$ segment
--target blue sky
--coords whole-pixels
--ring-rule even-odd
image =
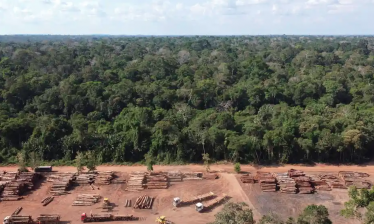
[[[127,34],[132,35],[136,34],[153,35],[230,35],[297,34],[374,34],[374,15],[374,0],[0,0],[0,34]]]

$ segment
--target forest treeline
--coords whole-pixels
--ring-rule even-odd
[[[187,162],[201,162],[203,153],[208,153],[211,159],[247,163],[336,162],[363,162],[373,158],[374,132],[374,37],[288,36],[178,37],[98,37],[32,38],[24,36],[22,41],[14,41],[8,36],[0,39],[0,163],[15,163],[17,152],[37,153],[45,160],[72,161],[78,152],[93,151],[101,163],[118,162],[136,162],[144,160],[145,155],[158,163]]]

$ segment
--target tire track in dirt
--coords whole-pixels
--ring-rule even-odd
[[[254,206],[243,189],[235,176],[236,175],[225,173],[221,173],[221,177],[225,179],[230,185],[228,196],[232,197],[233,198],[238,202],[244,202],[252,209],[254,217],[256,220],[261,218],[261,215]]]

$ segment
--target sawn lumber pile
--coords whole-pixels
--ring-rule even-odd
[[[1,180],[4,181],[12,181],[17,179],[18,178],[18,174],[20,173],[16,172],[4,172],[1,176]]]
[[[366,177],[369,177],[369,174],[365,173],[358,172],[342,171],[338,173],[338,175],[344,183],[345,183],[346,187],[354,186],[360,189],[366,188],[364,189],[370,189],[372,185],[372,183],[368,180],[363,179]]]
[[[183,174],[179,171],[171,171],[166,174],[169,180],[169,182],[181,182],[183,179]]]
[[[276,183],[276,179],[272,176],[272,174],[268,172],[262,172],[258,171],[256,175],[256,180],[259,182],[261,190],[264,192],[275,192],[277,187]]]
[[[138,209],[151,209],[154,201],[154,198],[152,198],[146,195],[138,197],[135,203],[133,208]]]
[[[21,212],[23,208],[22,207],[18,207],[12,214],[13,215],[17,215]]]
[[[76,199],[73,203],[72,205],[75,206],[90,206],[96,204],[94,203],[98,203],[101,197],[100,195],[96,194],[79,194]]]
[[[294,178],[294,181],[295,179],[297,189],[299,194],[310,194],[314,193],[314,189],[311,182],[311,178],[307,176],[299,176]]]
[[[40,214],[42,215],[38,216],[36,220],[40,223],[57,223],[55,224],[59,223],[60,219],[60,216],[56,214]]]
[[[127,183],[127,187],[126,190],[129,191],[139,191],[144,190],[145,184],[145,179],[146,173],[132,173],[131,172],[130,177]]]
[[[50,193],[54,196],[64,195],[68,194],[68,190],[72,183],[72,182],[75,178],[75,174],[73,173],[61,173],[54,175],[50,175],[47,180],[53,182],[53,184],[50,190]]]
[[[167,189],[169,185],[168,183],[168,179],[166,175],[161,174],[159,175],[147,175],[146,178],[146,187],[149,189]]]
[[[292,169],[288,170],[288,176],[291,178],[299,177],[301,176],[305,176],[305,173],[304,172],[300,170],[299,170]]]
[[[253,175],[251,174],[245,174],[241,176],[240,179],[242,183],[255,183],[255,180]]]
[[[112,183],[110,182],[114,179],[114,175],[115,176],[113,171],[106,171],[104,172],[99,172],[97,176],[96,175],[95,184],[98,185],[108,185]]]
[[[297,192],[296,184],[295,180],[289,177],[287,173],[274,173],[273,175],[276,179],[278,183],[279,188],[281,193],[294,194],[298,193]]]
[[[202,180],[203,176],[203,173],[201,172],[185,172],[187,173],[183,173],[183,180]]]

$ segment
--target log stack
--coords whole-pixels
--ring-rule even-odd
[[[95,184],[98,185],[107,185],[111,184],[111,182],[114,178],[114,172],[112,171],[106,171],[102,172],[99,172],[97,176],[96,175]]]
[[[311,178],[307,176],[299,176],[294,178],[298,192],[298,193],[303,194],[310,194],[314,193],[314,189],[311,182]]]
[[[17,180],[24,182],[27,186],[29,190],[30,190],[34,189],[34,185],[36,182],[38,178],[38,175],[36,173],[30,172],[24,172],[20,173]]]
[[[251,184],[255,183],[255,179],[253,175],[251,174],[245,174],[241,176],[240,179],[242,183],[251,183]]]
[[[272,175],[276,178],[281,193],[294,194],[298,193],[297,192],[296,184],[295,180],[289,177],[287,173],[276,173]]]
[[[83,173],[85,174],[80,174],[75,178],[74,183],[76,185],[81,185],[79,186],[86,185],[90,185],[94,183],[95,181],[96,175],[98,174],[94,173]]]
[[[344,171],[340,171],[338,175],[344,183],[346,187],[354,186],[360,189],[366,188],[364,189],[370,189],[372,185],[372,183],[368,180],[363,179],[366,177],[369,177],[369,174],[365,173],[358,172]]]
[[[169,185],[168,183],[168,179],[166,175],[160,174],[162,175],[147,175],[146,180],[146,185],[147,189],[167,189]]]
[[[16,201],[22,199],[22,197],[20,197],[23,193],[27,191],[27,185],[21,181],[17,181],[15,180],[7,183],[4,188],[1,196],[3,201]]]
[[[151,209],[154,201],[154,198],[152,198],[146,195],[138,197],[135,203],[133,208],[136,209]]]
[[[185,172],[187,173],[183,173],[183,180],[202,180],[203,176],[203,173],[201,172]]]
[[[305,173],[304,172],[300,170],[299,170],[292,169],[288,170],[288,175],[291,179],[292,178],[298,177],[305,176]]]
[[[101,197],[100,195],[96,194],[79,194],[76,199],[73,203],[72,205],[75,206],[90,206],[96,204],[94,203],[98,203]]]
[[[326,180],[321,178],[320,176],[312,175],[308,175],[309,178],[310,176],[312,186],[314,187],[315,191],[331,191],[332,189]]]
[[[170,171],[172,172],[168,172],[167,175],[169,182],[181,182],[183,179],[183,174],[181,172],[177,171]]]
[[[1,178],[2,181],[12,181],[17,179],[18,178],[18,174],[20,173],[17,172],[4,172]]]
[[[61,174],[50,176],[48,177],[48,181],[52,181],[53,183],[52,188],[51,186],[50,192],[53,196],[57,196],[64,195],[68,194],[68,191],[72,183],[75,178],[75,174],[73,173],[61,173]]]
[[[145,184],[145,179],[146,173],[141,173],[137,172],[135,173],[131,173],[128,181],[126,190],[129,191],[139,191],[144,190]]]
[[[275,192],[277,188],[276,181],[276,180],[272,175],[271,173],[267,172],[262,172],[258,171],[255,179],[260,183],[260,187],[263,192]]]
[[[54,199],[53,195],[52,197],[48,197],[44,198],[41,202],[43,206],[46,206],[54,200]]]

